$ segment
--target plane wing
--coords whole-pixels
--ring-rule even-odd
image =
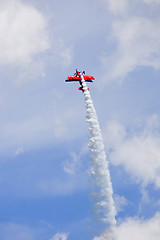
[[[80,83],[81,87],[78,87],[80,88],[78,89],[83,91],[82,85],[82,81],[81,83],[82,79],[81,74],[83,74],[83,79],[84,77],[85,82],[92,82],[96,79],[92,76],[88,76],[84,74],[86,73],[83,71],[82,73],[80,72],[76,69],[76,73],[73,75],[69,75],[67,79],[64,81],[69,82],[76,82],[78,81]]]

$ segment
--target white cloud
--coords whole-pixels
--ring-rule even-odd
[[[121,196],[117,194],[114,196],[114,202],[116,210],[116,214],[117,214],[122,211],[123,211],[123,207],[127,205],[128,205],[127,199],[123,196]]]
[[[138,67],[152,67],[156,69],[160,69],[160,30],[158,27],[160,24],[160,19],[157,13],[157,7],[154,3],[158,4],[160,1],[158,0],[146,0],[134,1],[122,0],[118,1],[106,0],[100,0],[103,1],[110,13],[111,27],[111,33],[107,33],[107,37],[110,41],[112,52],[110,55],[103,53],[101,60],[103,68],[103,77],[104,82],[108,82],[113,81],[121,82],[127,75],[129,73],[133,71]],[[152,6],[152,10],[150,9]]]
[[[110,231],[106,232],[108,231],[105,232],[99,236],[94,237],[93,240],[116,240],[118,239],[115,239],[114,233],[112,232],[108,232]]]
[[[131,218],[127,219],[114,229],[114,234],[108,234],[107,232],[103,234],[99,237],[96,237],[92,240],[107,240],[105,239],[112,240],[155,240],[159,240],[160,232],[160,220],[159,222],[160,214],[158,213],[152,218],[147,220],[143,220],[136,218]]]
[[[49,48],[49,41],[47,35],[48,35],[46,30],[47,24],[46,20],[42,13],[41,13],[32,6],[18,0],[1,1],[0,6],[0,53],[1,51],[0,58],[0,64],[19,64],[17,65],[25,64],[30,62],[34,56],[45,51],[45,50]]]
[[[78,156],[75,152],[71,152],[71,159],[64,162],[63,166],[63,170],[67,173],[73,175],[77,172],[76,171],[80,164],[80,156]]]
[[[127,18],[113,21],[112,35],[113,39],[117,41],[117,47],[114,53],[108,57],[102,58],[102,62],[104,69],[108,69],[103,78],[107,81],[116,80],[120,80],[124,78],[128,73],[134,70],[139,66],[149,66],[159,70],[160,66],[160,44],[159,46],[160,38],[160,29],[156,27],[160,25],[160,19],[153,20],[141,17],[129,17]]]
[[[29,3],[24,2],[19,0],[8,0],[6,1],[0,1],[0,6],[0,71],[8,75],[6,76],[15,80],[13,81],[17,83],[24,81],[24,80],[35,79],[39,76],[45,77],[45,71],[44,71],[46,64],[52,64],[52,68],[61,66],[63,68],[70,66],[72,62],[73,58],[73,53],[71,44],[67,44],[61,36],[60,38],[58,31],[54,30],[57,28],[57,23],[55,19],[52,23],[47,14],[44,14]]]
[[[133,178],[138,182],[142,183],[145,186],[150,183],[154,183],[156,187],[160,188],[160,147],[159,149],[160,143],[160,136],[158,133],[158,129],[156,125],[157,124],[157,120],[154,116],[153,119],[149,121],[144,129],[137,134],[133,134],[129,135],[123,125],[119,124],[120,123],[114,121],[108,124],[105,130],[105,136],[104,136],[106,144],[107,150],[111,150],[109,156],[109,160],[115,165],[123,165],[128,173],[130,173]]]
[[[67,233],[57,233],[57,234],[53,236],[50,240],[67,240],[69,234]]]
[[[160,224],[159,217],[160,219],[160,214],[158,213],[154,217],[150,219],[145,221],[146,220],[135,219],[129,218],[118,227],[117,226],[116,233],[116,239],[119,240],[142,240],[142,239],[149,240],[158,240],[160,235]]]
[[[101,0],[105,5],[107,9],[113,13],[113,14],[118,15],[126,13],[129,3],[128,0],[121,0],[117,1],[111,0]]]

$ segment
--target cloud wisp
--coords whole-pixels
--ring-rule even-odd
[[[129,218],[124,221],[118,225],[115,229],[115,239],[118,240],[137,240],[141,239],[150,240],[158,240],[160,235],[160,228],[159,219],[160,215],[158,212],[154,217],[148,220],[143,220],[136,218]],[[105,233],[99,237],[95,237],[93,240],[108,240],[112,239],[108,236],[107,232],[105,235]]]
[[[111,45],[114,43],[114,50],[111,55],[105,56],[105,55],[101,58],[104,74],[104,82],[112,82],[110,81],[122,82],[129,73],[134,71],[139,67],[151,67],[155,69],[160,69],[160,48],[159,44],[160,38],[160,31],[158,27],[160,23],[159,17],[150,17],[143,15],[140,16],[136,14],[136,10],[140,7],[141,2],[134,2],[134,11],[131,11],[132,2],[130,5],[129,1],[125,0],[112,3],[114,1],[106,1],[109,11],[113,14],[111,35],[109,37],[112,42]],[[152,4],[153,1],[145,1],[149,4]]]
[[[0,52],[1,52],[0,59],[0,65],[11,64],[20,65],[27,64],[32,61],[33,57],[40,53],[42,53],[49,48],[49,41],[47,31],[46,32],[47,27],[47,23],[45,18],[42,13],[37,10],[31,5],[25,3],[18,0],[10,1],[11,0],[4,2],[4,1],[0,3]]]
[[[53,236],[54,237],[49,240],[67,240],[69,234],[67,233],[57,233],[57,234]]]
[[[157,122],[157,118],[153,117],[148,122],[145,128],[141,132],[137,134],[137,133],[129,135],[126,130],[124,126],[119,123],[115,121],[110,122],[106,127],[105,132],[105,139],[108,153],[110,151],[109,157],[111,162],[116,166],[120,165],[124,166],[126,170],[133,178],[136,182],[141,183],[144,187],[151,183],[155,184],[156,188],[160,188],[160,178],[159,174],[160,168],[160,151],[159,147],[160,143],[160,137],[156,130],[158,125],[154,123]]]

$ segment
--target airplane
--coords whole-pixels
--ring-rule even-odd
[[[68,76],[68,79],[64,81],[69,82],[74,82],[78,81],[80,84],[82,86],[77,89],[80,90],[84,92],[82,84],[81,75],[82,73],[83,75],[83,79],[84,77],[85,82],[94,82],[92,81],[96,79],[92,76],[89,76],[85,75],[85,71],[81,72],[83,73],[79,72],[76,68],[76,71],[74,75],[72,75]],[[88,89],[89,91],[89,88]]]

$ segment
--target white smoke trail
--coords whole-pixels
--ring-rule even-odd
[[[116,213],[114,205],[113,196],[112,184],[111,182],[110,175],[108,167],[108,162],[106,158],[103,141],[99,124],[95,109],[89,92],[87,88],[86,83],[83,77],[83,74],[81,74],[82,85],[84,92],[85,101],[87,113],[86,118],[90,125],[89,129],[91,137],[90,139],[90,143],[89,147],[91,152],[93,153],[91,159],[92,165],[91,174],[95,185],[94,186],[95,191],[94,196],[95,196],[97,201],[95,202],[96,210],[97,214],[100,220],[106,225],[108,230],[111,231],[113,230],[116,224],[115,215]],[[103,238],[106,239],[112,239],[110,238]]]

